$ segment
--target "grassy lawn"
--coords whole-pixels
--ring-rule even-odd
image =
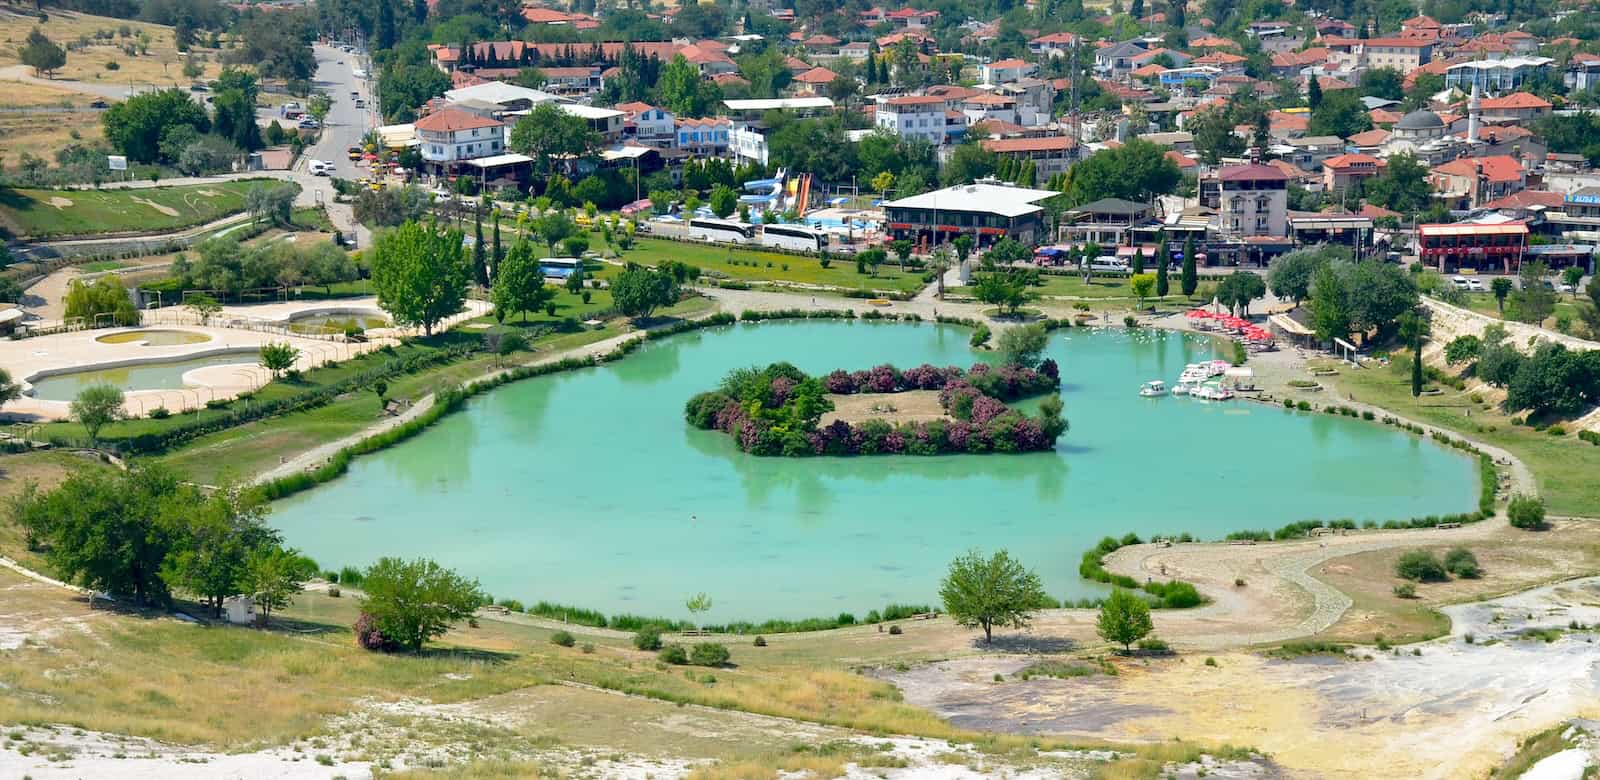
[[[209,222],[243,210],[244,192],[271,180],[246,180],[210,184],[123,190],[63,191],[11,188],[0,188],[0,226],[16,235],[36,238],[130,232],[151,232],[179,229]]]
[[[229,480],[242,481],[274,467],[284,460],[308,449],[358,433],[381,419],[382,412],[376,393],[351,393],[319,408],[258,420],[206,435],[156,459],[202,484],[215,484]],[[499,357],[483,354],[430,370],[390,379],[387,397],[414,401],[438,390],[480,377],[502,365]],[[524,361],[610,338],[632,329],[623,318],[612,318],[602,328],[546,335],[533,343],[534,352],[522,355]],[[374,354],[308,372],[297,386],[284,381],[270,382],[257,396],[269,398],[331,384],[365,368],[370,361],[389,358]],[[153,419],[113,423],[102,436],[128,436],[164,423]],[[667,316],[686,316],[706,310],[712,303],[702,298],[691,298],[661,313]],[[452,341],[480,339],[487,330],[457,329],[446,335]],[[55,423],[46,429],[75,437],[84,435],[77,423]],[[399,354],[426,348],[419,340],[397,348]],[[522,327],[511,322],[488,330],[512,331]],[[196,414],[221,414],[208,410]]]
[[[1445,386],[1443,395],[1411,397],[1409,376],[1397,362],[1386,368],[1356,369],[1335,364],[1340,373],[1317,381],[1334,386],[1338,394],[1353,393],[1356,400],[1374,404],[1417,420],[1452,429],[1514,453],[1533,470],[1550,512],[1557,515],[1600,516],[1600,485],[1592,476],[1600,471],[1600,448],[1578,439],[1575,434],[1554,436],[1523,426],[1511,426],[1509,417],[1487,403],[1473,403],[1468,392],[1459,392]]]
[[[1582,305],[1579,299],[1568,293],[1557,292],[1553,315],[1547,318],[1539,325],[1551,330],[1557,330],[1556,326],[1563,315],[1572,323],[1582,323],[1580,312]],[[1503,315],[1495,298],[1491,293],[1466,293],[1465,308],[1475,312],[1498,318],[1504,318],[1512,311],[1512,304],[1508,299],[1506,315]]]
[[[676,260],[741,281],[771,281],[852,289],[864,289],[912,293],[923,287],[922,273],[915,271],[901,272],[892,259],[880,266],[877,276],[858,274],[853,259],[834,257],[828,268],[823,268],[818,258],[640,237],[631,249],[624,252],[622,259],[652,266],[668,260]]]

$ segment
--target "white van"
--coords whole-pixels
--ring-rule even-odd
[[[1127,261],[1111,255],[1102,255],[1089,261],[1089,270],[1097,272],[1126,272],[1130,269]]]
[[[321,176],[330,175],[333,170],[333,163],[327,161],[317,160],[311,160],[308,164],[308,170],[312,175]]]

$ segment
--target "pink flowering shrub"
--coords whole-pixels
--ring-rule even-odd
[[[836,370],[827,375],[824,381],[827,392],[835,394],[852,394],[858,391],[859,386],[851,373],[841,370]]]

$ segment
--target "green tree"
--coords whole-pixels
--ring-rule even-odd
[[[650,269],[635,267],[622,271],[611,284],[612,298],[619,311],[632,318],[641,319],[648,318],[656,308],[669,305],[676,301],[679,293],[676,280],[669,270],[661,269]]]
[[[1183,178],[1175,162],[1166,156],[1163,148],[1139,139],[1134,139],[1123,146],[1095,153],[1069,169],[1066,193],[1070,204],[1079,205],[1103,198],[1115,197],[1137,202],[1150,202],[1156,195],[1172,193]]]
[[[541,167],[542,174],[548,177],[553,171],[557,160],[574,161],[595,156],[603,144],[603,138],[582,118],[565,112],[552,103],[543,103],[536,106],[513,127],[508,144],[512,150],[535,158]]]
[[[1409,153],[1401,153],[1388,158],[1384,169],[1376,176],[1370,177],[1364,182],[1363,189],[1369,202],[1405,214],[1414,214],[1427,208],[1431,197],[1431,188],[1428,182],[1428,168],[1419,162]]]
[[[1048,343],[1048,333],[1040,323],[1008,328],[1001,332],[998,341],[998,348],[1004,357],[1006,364],[1034,368],[1039,364],[1040,358]]]
[[[1155,291],[1157,296],[1164,299],[1170,293],[1169,273],[1170,259],[1164,231],[1158,233],[1158,247],[1155,259],[1157,266]]]
[[[265,506],[245,492],[225,487],[203,498],[195,491],[181,491],[185,496],[193,499],[185,512],[175,518],[172,548],[162,562],[160,575],[170,588],[197,596],[211,609],[213,616],[221,617],[224,599],[245,591],[244,582],[248,561],[257,550],[278,545],[279,534],[264,523]]]
[[[534,227],[551,252],[554,252],[557,245],[567,238],[575,234],[577,230],[575,223],[562,211],[554,211],[543,215],[535,221]]]
[[[176,540],[173,521],[196,503],[197,488],[181,484],[174,474],[158,467],[135,467],[127,471],[77,470],[55,489],[43,494],[30,484],[11,503],[12,514],[34,544],[41,548],[53,571],[63,579],[94,590],[130,598],[140,604],[168,604],[170,589],[160,571]]]
[[[362,582],[365,595],[361,602],[362,611],[368,615],[381,633],[404,649],[418,652],[426,641],[445,633],[453,623],[469,617],[485,600],[477,582],[463,577],[427,559],[405,560],[384,556],[365,571]]]
[[[524,322],[528,311],[538,311],[546,307],[555,298],[556,292],[545,283],[533,245],[525,240],[519,240],[512,245],[495,278],[491,293],[492,302],[497,313],[520,313]]]
[[[1361,90],[1365,95],[1390,100],[1401,101],[1404,97],[1403,83],[1404,75],[1398,70],[1391,67],[1370,68],[1361,75]]]
[[[488,271],[482,221],[481,209],[474,212],[474,239],[471,254],[472,269],[476,283],[481,286],[487,286],[489,282]]]
[[[725,219],[736,211],[738,207],[738,195],[734,189],[726,185],[718,184],[712,190],[709,197],[709,205],[713,213],[719,218]]]
[[[1224,278],[1218,285],[1217,297],[1220,302],[1234,312],[1248,316],[1250,302],[1265,295],[1267,286],[1259,274],[1242,270],[1238,270]]]
[[[1335,338],[1343,338],[1349,335],[1351,318],[1346,303],[1346,293],[1343,280],[1337,270],[1330,265],[1325,264],[1315,271],[1310,289],[1310,309],[1314,329],[1319,342],[1328,343]]]
[[[183,305],[199,318],[201,325],[209,324],[210,319],[220,313],[222,308],[220,303],[213,297],[203,294],[197,294],[189,297]]]
[[[280,378],[284,372],[291,368],[300,356],[301,351],[288,342],[277,342],[263,345],[259,352],[261,366],[272,372],[274,378]]]
[[[889,247],[895,254],[899,262],[900,269],[903,272],[914,248],[914,244],[910,240],[900,239],[889,243]]]
[[[34,69],[36,75],[51,78],[54,71],[64,66],[66,62],[66,51],[54,43],[36,27],[31,31],[18,51],[18,56],[21,63]]]
[[[123,417],[124,395],[120,388],[109,384],[95,384],[81,390],[69,405],[69,416],[83,426],[92,444],[98,444],[98,434],[105,425]]]
[[[1135,247],[1135,251],[1133,257],[1130,267],[1133,275],[1143,274],[1145,271],[1145,262],[1142,247]]]
[[[1542,323],[1554,311],[1556,300],[1555,293],[1546,285],[1545,277],[1549,270],[1544,263],[1539,261],[1531,262],[1524,261],[1519,268],[1519,288],[1512,296],[1514,317],[1519,321],[1536,325]]]
[[[1338,137],[1342,139],[1371,128],[1371,119],[1355,90],[1351,89],[1343,89],[1324,96],[1320,104],[1312,110],[1308,132],[1313,135],[1326,135]]]
[[[462,235],[457,231],[439,231],[434,227],[409,222],[380,233],[372,248],[370,261],[372,284],[377,293],[378,302],[396,324],[422,327],[429,336],[440,321],[460,311],[465,300],[470,274],[462,249]]]
[[[703,592],[699,592],[686,599],[685,606],[691,615],[691,623],[698,625],[699,618],[713,607],[713,602],[710,596]]]
[[[1122,645],[1125,652],[1131,650],[1132,644],[1147,636],[1154,629],[1149,605],[1144,599],[1125,589],[1117,588],[1102,603],[1097,620],[1097,632],[1106,641]]]
[[[1153,292],[1156,281],[1155,275],[1147,273],[1136,273],[1129,276],[1130,289],[1138,301],[1139,308],[1143,308],[1145,299]]]
[[[1543,499],[1536,496],[1517,494],[1510,498],[1507,508],[1508,522],[1514,527],[1526,530],[1541,530],[1545,528],[1545,508]]]
[[[955,252],[959,261],[965,263],[975,247],[975,241],[973,237],[967,234],[961,234],[951,241],[951,245]]]
[[[301,592],[305,583],[317,574],[315,562],[293,549],[287,549],[278,544],[267,544],[255,548],[246,559],[240,583],[243,591],[251,596],[257,611],[257,621],[264,626],[269,621],[272,612],[284,609],[293,603],[294,596]]]
[[[1577,290],[1579,283],[1584,275],[1586,269],[1577,265],[1573,265],[1563,270],[1562,275],[1562,280],[1571,290],[1574,297],[1577,297]]]
[[[1198,288],[1197,261],[1195,254],[1194,240],[1192,234],[1185,237],[1180,280],[1180,288],[1183,295],[1192,298]]]
[[[161,141],[168,129],[174,126],[187,125],[199,133],[206,133],[212,126],[204,108],[193,100],[184,91],[174,88],[139,94],[114,104],[100,115],[107,141],[122,154],[134,162],[151,163],[161,159]]]
[[[978,301],[1000,307],[1013,314],[1028,300],[1026,281],[1022,274],[1015,269],[999,269],[981,274],[973,288],[973,295]]]
[[[0,405],[17,399],[22,396],[22,386],[14,381],[10,372],[0,367]]]
[[[323,92],[315,92],[306,100],[306,112],[320,124],[324,122],[331,109],[332,103],[330,96]]]
[[[1323,93],[1317,76],[1312,75],[1307,84],[1307,106],[1314,112],[1319,108],[1323,101]]]
[[[252,187],[244,192],[244,206],[246,211],[257,218],[266,218],[273,226],[287,226],[291,223],[293,203],[297,195],[297,187],[291,184],[261,185]]]
[[[1216,106],[1199,110],[1185,123],[1184,128],[1193,134],[1194,147],[1201,153],[1201,158],[1207,165],[1216,165],[1225,157],[1237,157],[1245,151],[1245,140],[1235,132],[1236,116],[1227,106]]]
[[[1044,591],[1038,576],[1001,549],[987,558],[975,549],[953,560],[941,583],[940,594],[945,610],[959,626],[982,628],[986,644],[991,643],[995,626],[1026,629],[1036,612],[1050,604],[1050,600]]]
[[[705,116],[720,98],[720,91],[714,83],[704,80],[697,67],[687,61],[682,55],[678,53],[661,70],[656,85],[658,104],[680,117],[693,118]]]
[[[1404,344],[1412,350],[1411,385],[1411,392],[1414,398],[1419,397],[1422,391],[1424,375],[1421,349],[1429,328],[1427,320],[1415,311],[1408,311],[1401,315],[1398,321],[1399,336]]]
[[[1297,305],[1309,297],[1312,282],[1317,272],[1335,258],[1349,259],[1348,253],[1329,247],[1309,247],[1292,251],[1272,261],[1268,278],[1268,284],[1273,294],[1279,297],[1291,299]]]

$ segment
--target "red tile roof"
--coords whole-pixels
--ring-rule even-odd
[[[1499,182],[1518,181],[1522,179],[1524,171],[1520,161],[1506,154],[1476,158],[1461,158],[1436,166],[1431,170],[1435,173],[1456,176],[1475,177],[1481,172],[1489,182]]]
[[[1288,178],[1282,170],[1272,166],[1260,164],[1249,164],[1245,165],[1222,167],[1218,172],[1218,178],[1222,181],[1280,181]]]
[[[1352,168],[1358,166],[1371,166],[1376,167],[1384,165],[1382,161],[1372,156],[1359,153],[1347,153],[1323,160],[1323,166],[1336,169],[1345,168]]]
[[[460,109],[444,108],[415,121],[415,129],[433,132],[451,132],[479,128],[502,127],[502,122]]]
[[[1481,101],[1482,108],[1486,110],[1493,109],[1549,109],[1553,107],[1551,103],[1530,93],[1524,92],[1517,92],[1500,97],[1485,99]]]

